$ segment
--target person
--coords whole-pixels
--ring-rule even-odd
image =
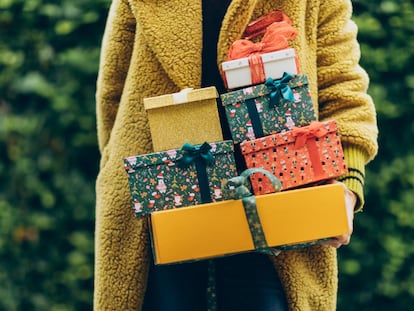
[[[207,310],[204,295],[207,273],[206,262],[201,262],[162,266],[153,266],[147,219],[133,217],[126,175],[121,160],[128,156],[153,152],[146,113],[143,106],[143,98],[178,92],[185,88],[197,88],[214,85],[220,93],[225,91],[218,67],[226,58],[230,45],[241,37],[248,23],[271,11],[281,10],[290,18],[299,35],[290,43],[298,55],[301,72],[308,74],[312,96],[320,121],[332,119],[337,121],[349,173],[340,179],[346,189],[347,205],[351,221],[355,212],[360,211],[364,204],[363,188],[366,163],[373,159],[377,151],[377,130],[375,109],[371,97],[367,94],[368,76],[359,64],[360,52],[357,40],[357,26],[351,21],[352,7],[350,0],[289,1],[285,0],[168,0],[113,0],[111,5],[103,38],[96,96],[98,141],[101,154],[100,170],[96,184],[96,226],[94,310]],[[328,244],[317,244],[309,247],[281,252],[278,256],[250,253],[216,259],[217,303],[220,310],[335,310],[338,284],[336,250],[341,246],[349,243],[350,235],[332,238]],[[230,137],[223,119],[223,136]]]

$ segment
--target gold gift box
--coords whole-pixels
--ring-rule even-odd
[[[154,152],[178,148],[182,146],[185,142],[192,144],[200,144],[206,141],[219,141],[223,140],[216,99],[219,96],[215,87],[208,87],[197,89],[185,89],[177,93],[148,98],[144,98],[144,106],[148,114],[149,123]]]
[[[155,264],[165,264],[204,259],[255,250],[254,245],[241,199],[224,201],[177,209],[154,212],[151,216],[151,233]],[[256,197],[256,205],[267,243],[271,247],[281,246],[304,243],[321,239],[351,233],[346,211],[343,186],[339,184],[324,185],[263,195]]]

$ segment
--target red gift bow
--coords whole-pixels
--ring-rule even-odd
[[[328,131],[325,126],[324,123],[312,121],[309,126],[300,127],[296,127],[292,129],[292,134],[295,138],[296,136],[295,148],[297,149],[301,148],[305,145],[307,140],[313,138],[317,137],[318,138],[325,136],[328,132]]]
[[[294,39],[297,35],[296,29],[292,26],[289,18],[282,13],[284,17],[281,21],[274,22],[267,27],[262,39],[260,42],[253,42],[247,39],[241,39],[234,41],[230,48],[227,59],[228,61],[247,57],[249,58],[249,65],[251,69],[251,74],[252,84],[256,84],[265,80],[265,78],[263,63],[260,54],[272,52],[285,49],[289,47],[289,43],[288,40]]]
[[[291,22],[288,16],[282,11],[278,10],[273,11],[269,12],[250,22],[247,26],[242,36],[245,39],[251,39],[263,35],[269,25],[275,22],[287,21],[290,25]]]
[[[324,172],[319,154],[318,147],[314,138],[320,138],[326,135],[328,131],[323,123],[319,122],[311,122],[310,125],[303,127],[297,127],[293,128],[292,133],[293,136],[296,137],[295,145],[295,149],[299,149],[307,145],[311,163],[314,170],[315,178],[318,180],[323,179]]]

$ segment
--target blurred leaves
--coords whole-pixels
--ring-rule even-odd
[[[407,310],[414,302],[414,247],[412,243],[414,237],[414,147],[412,140],[414,129],[412,118],[414,114],[414,86],[412,70],[414,66],[414,4],[408,0],[382,1],[373,1],[359,0],[354,2],[354,20],[358,23],[362,54],[361,64],[368,71],[371,81],[369,92],[376,103],[380,133],[379,140],[379,155],[367,168],[365,212],[356,215],[355,231],[350,246],[339,250],[340,276],[340,293],[338,310],[362,310],[366,311]]]
[[[0,310],[71,311],[92,309],[93,274],[94,186],[99,157],[96,140],[94,95],[101,40],[110,0],[66,0],[58,2],[49,0],[0,0],[0,83]],[[368,72],[371,80],[369,92],[376,102],[380,132],[380,151],[378,156],[367,168],[365,212],[356,215],[355,232],[350,245],[339,250],[340,281],[338,311],[359,310],[370,311],[405,310],[414,303],[414,212],[414,146],[411,139],[414,134],[414,76],[412,72],[414,51],[414,4],[407,0],[354,0],[354,19],[358,25],[362,54],[361,63]]]
[[[97,173],[99,156],[96,143],[94,94],[101,40],[110,0],[92,1],[75,0],[62,2],[35,0],[0,0],[0,37],[5,39],[0,42],[0,151],[0,254],[0,310],[91,310],[93,282],[94,182]]]

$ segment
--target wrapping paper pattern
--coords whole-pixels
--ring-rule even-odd
[[[202,201],[200,185],[199,180],[200,174],[207,174],[208,182],[208,189],[210,196],[212,202],[223,200],[221,187],[223,182],[237,175],[233,152],[233,145],[232,141],[223,141],[209,144],[211,147],[210,151],[214,158],[214,163],[205,165],[205,172],[198,172],[195,161],[185,168],[180,167],[180,161],[184,156],[185,151],[181,149],[174,149],[163,152],[159,152],[131,157],[124,159],[124,167],[128,175],[128,182],[132,198],[134,211],[137,216],[141,215],[148,214],[154,211],[207,203]]]
[[[308,86],[308,79],[306,75],[300,74],[293,77],[287,84],[291,89],[293,93],[293,101],[286,100],[281,96],[275,99],[276,104],[271,103],[270,96],[273,89],[264,84],[261,84],[226,93],[221,95],[221,99],[226,111],[226,115],[232,135],[232,139],[237,143],[248,140],[251,140],[265,136],[278,133],[292,129],[296,126],[306,126],[312,121],[316,120],[315,112]],[[261,126],[261,131],[256,129]]]
[[[337,130],[336,121],[318,122],[314,121],[309,125],[302,128],[296,128],[292,130],[241,143],[240,148],[248,168],[261,167],[272,172],[282,183],[282,190],[290,189],[309,184],[338,177],[346,173],[347,169],[339,136]],[[251,176],[251,182],[255,195],[271,193],[272,187],[264,176],[260,173],[256,173]]]

